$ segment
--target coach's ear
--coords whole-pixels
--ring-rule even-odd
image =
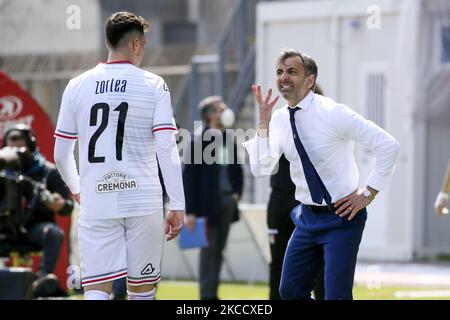
[[[308,76],[307,76],[306,80],[307,84],[307,88],[313,90],[315,82],[315,77],[314,75],[310,75]]]

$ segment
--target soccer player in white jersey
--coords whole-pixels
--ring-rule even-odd
[[[106,24],[106,36],[109,55],[107,63],[102,63],[70,81],[64,92],[55,135],[56,139],[54,154],[56,164],[63,178],[80,204],[80,217],[78,225],[82,282],[85,292],[85,300],[108,300],[112,289],[112,281],[127,276],[129,300],[153,300],[155,293],[154,284],[160,280],[160,268],[164,235],[170,240],[178,235],[183,224],[185,203],[180,162],[175,139],[176,128],[168,88],[161,77],[138,68],[142,60],[146,41],[144,34],[150,25],[141,17],[128,12],[118,12],[109,17]],[[162,193],[158,175],[158,159],[169,198],[169,211],[164,222]],[[79,143],[79,176],[73,154],[74,146],[77,139]]]

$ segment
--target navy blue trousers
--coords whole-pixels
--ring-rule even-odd
[[[291,211],[291,218],[296,226],[287,246],[283,264],[280,286],[280,295],[284,300],[297,299],[311,299],[311,292],[314,286],[314,280],[324,261],[325,265],[325,300],[348,300],[353,298],[352,291],[357,255],[367,217],[367,210],[363,209],[349,222],[347,217],[341,218],[333,212],[325,213],[313,213],[305,205],[299,205]]]

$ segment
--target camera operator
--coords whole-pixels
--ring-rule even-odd
[[[30,244],[42,248],[43,254],[35,282],[33,286],[35,290],[40,284],[47,283],[47,289],[43,289],[49,291],[53,291],[48,288],[49,279],[53,286],[53,290],[57,290],[57,278],[53,274],[59,257],[60,251],[63,241],[64,234],[55,221],[55,212],[64,215],[70,215],[74,206],[69,190],[63,181],[56,167],[45,159],[43,155],[38,151],[36,137],[30,126],[20,124],[9,129],[5,134],[3,141],[3,147],[12,147],[21,148],[20,165],[19,173],[26,177],[31,178],[35,183],[28,183],[23,190],[23,197],[26,201],[26,220],[23,226],[26,230],[24,240]],[[46,190],[36,191],[36,185],[41,184]],[[47,196],[42,196],[43,191]]]

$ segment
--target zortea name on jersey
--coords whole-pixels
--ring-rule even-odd
[[[117,79],[112,78],[111,80],[96,81],[96,87],[95,94],[100,94],[112,92],[125,92],[127,83],[127,80],[123,80]]]

